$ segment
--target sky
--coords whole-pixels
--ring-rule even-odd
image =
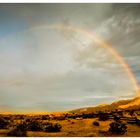
[[[48,28],[52,25],[63,25],[67,27],[71,27],[83,29],[95,34],[110,44],[125,60],[133,72],[140,86],[140,15],[140,4],[58,4],[0,4],[0,107],[1,111],[23,111],[27,112],[40,111],[64,111],[84,107],[110,103],[122,99],[134,98],[137,94],[130,78],[122,66],[109,51],[98,44],[86,35],[86,34],[79,32],[62,28]]]

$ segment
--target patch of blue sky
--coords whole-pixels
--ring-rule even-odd
[[[135,75],[139,85],[140,87],[140,72],[136,72],[138,73],[135,73]]]
[[[2,38],[8,35],[18,32],[25,30],[27,28],[27,24],[26,20],[22,17],[16,16],[12,13],[11,13],[8,11],[1,9],[0,10],[0,38]]]

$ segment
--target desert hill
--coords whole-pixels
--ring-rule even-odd
[[[140,107],[140,97],[137,97],[137,98],[130,100],[132,101],[124,105],[120,105],[119,108],[126,109],[130,108],[134,108],[135,109]]]
[[[88,113],[92,112],[105,111],[112,111],[117,109],[122,110],[130,110],[128,109],[140,110],[140,97],[135,97],[137,98],[125,100],[121,100],[116,102],[114,102],[111,104],[101,105],[93,107],[79,108],[81,109],[72,110],[71,112],[77,113],[80,112],[90,112]]]

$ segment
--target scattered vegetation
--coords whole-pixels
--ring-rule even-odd
[[[121,134],[122,135],[127,132],[127,128],[126,124],[117,122],[112,122],[110,125],[109,132],[112,134]]]
[[[132,126],[134,129],[136,124],[136,133],[135,134],[139,135],[137,131],[139,129],[140,123],[139,114],[140,110],[129,110],[131,109],[125,110],[120,110],[122,109],[114,110],[110,110],[110,111],[106,109],[106,110],[101,111],[85,112],[87,111],[82,112],[78,112],[72,113],[72,112],[60,114],[55,114],[41,115],[10,115],[0,114],[0,127],[1,131],[1,135],[5,134],[3,135],[18,137],[26,137],[28,133],[28,135],[32,134],[36,136],[38,134],[42,134],[46,136],[61,136],[65,134],[66,131],[66,136],[83,136],[85,131],[81,131],[89,126],[89,131],[87,128],[87,134],[84,135],[87,136],[93,135],[93,130],[91,126],[96,126],[95,133],[96,134],[102,136],[122,135],[126,133],[127,131],[127,127],[129,128],[128,131],[127,136]],[[62,133],[57,133],[53,134],[50,132],[61,132],[62,130]],[[127,125],[123,123],[123,122],[127,122]],[[80,125],[80,130],[78,130],[78,129]],[[130,125],[130,124],[134,124],[135,125]],[[29,132],[27,131],[31,131],[33,132]],[[39,131],[39,133],[35,133]],[[95,118],[97,119],[92,119]],[[46,132],[48,133],[43,133]]]
[[[26,137],[27,135],[27,131],[37,131],[52,132],[60,132],[62,127],[59,123],[53,123],[49,122],[45,123],[40,122],[37,120],[28,120],[24,121],[25,122],[19,124],[15,127],[14,127],[11,129],[10,130],[7,134],[7,136],[22,137]]]
[[[10,136],[17,137],[26,137],[27,135],[27,127],[26,123],[23,123],[16,126],[16,127],[10,130],[7,134],[7,136],[9,136],[12,137]]]

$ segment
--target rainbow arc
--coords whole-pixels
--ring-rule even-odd
[[[92,32],[88,31],[84,29],[71,26],[69,26],[62,24],[54,24],[52,25],[47,25],[34,27],[29,29],[29,30],[38,29],[46,29],[44,28],[52,29],[56,29],[67,30],[80,33],[85,35],[85,36],[89,38],[99,45],[99,46],[104,48],[108,50],[109,53],[113,56],[126,72],[130,79],[133,85],[135,91],[139,96],[140,92],[140,89],[137,81],[135,77],[135,75],[132,71],[128,64],[127,64],[123,58],[116,49],[113,48],[109,43],[98,37]]]

